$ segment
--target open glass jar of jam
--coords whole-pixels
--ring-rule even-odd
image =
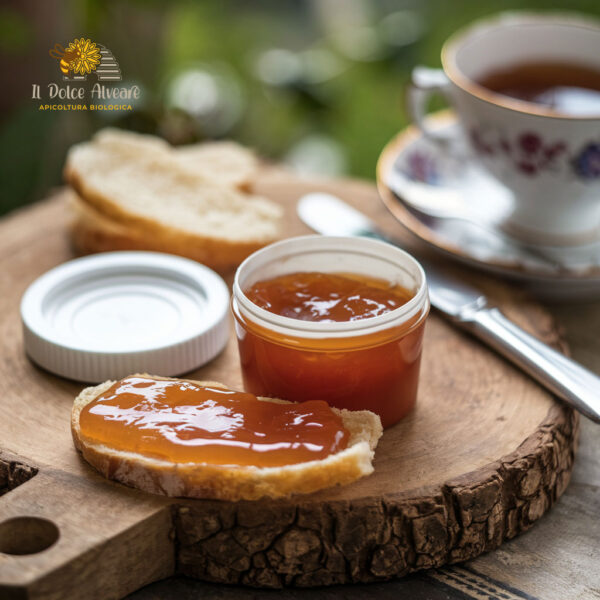
[[[277,397],[295,401],[324,400],[333,406],[355,410],[368,409],[380,415],[384,427],[394,424],[412,409],[416,401],[424,325],[430,307],[424,271],[413,257],[397,247],[372,239],[316,236],[304,236],[275,243],[251,255],[239,267],[234,280],[232,305],[245,389],[257,395]]]

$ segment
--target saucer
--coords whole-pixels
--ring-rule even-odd
[[[512,237],[502,226],[513,205],[512,193],[480,166],[462,137],[457,119],[452,111],[441,111],[429,117],[428,125],[444,135],[444,142],[428,139],[413,125],[398,134],[384,149],[377,164],[377,183],[383,202],[398,221],[413,234],[433,248],[463,263],[518,282],[537,295],[545,298],[559,300],[600,298],[600,239],[580,245],[552,246],[529,244]]]

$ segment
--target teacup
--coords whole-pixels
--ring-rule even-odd
[[[447,97],[456,112],[463,131],[474,154],[494,177],[511,190],[514,196],[513,210],[505,225],[512,234],[530,243],[574,244],[593,239],[600,233],[600,106],[592,115],[578,116],[561,113],[542,105],[523,101],[490,90],[477,83],[489,73],[527,62],[573,63],[600,70],[600,25],[596,22],[570,16],[523,14],[503,15],[477,23],[451,37],[442,48],[442,70],[417,67],[413,73],[413,83],[409,95],[409,105],[414,123],[429,137],[440,139],[439,134],[429,130],[424,117],[429,95],[440,92]]]

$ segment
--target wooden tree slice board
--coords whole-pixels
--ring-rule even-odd
[[[174,499],[146,494],[103,479],[73,449],[69,426],[71,404],[81,385],[54,376],[34,366],[24,355],[18,304],[26,286],[45,271],[74,256],[68,238],[69,211],[62,195],[0,221],[0,495],[0,541],[0,597],[75,597],[115,598],[175,572],[207,580],[267,587],[287,585],[307,586],[385,580],[417,570],[471,558],[526,530],[548,510],[566,488],[573,463],[578,427],[576,415],[495,354],[432,314],[427,323],[418,406],[410,416],[385,432],[376,452],[375,473],[351,485],[283,501],[229,502]],[[262,178],[257,191],[280,201],[288,212],[286,236],[309,233],[295,215],[295,201],[304,193],[318,190],[335,192],[407,242],[381,203],[373,185],[351,181],[303,182],[277,171]],[[481,283],[512,319],[546,341],[560,346],[559,336],[547,312],[505,288],[482,279]],[[234,339],[215,361],[188,376],[197,379],[211,379],[242,387]]]

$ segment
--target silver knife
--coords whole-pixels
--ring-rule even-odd
[[[484,294],[475,288],[459,281],[426,262],[420,261],[426,272],[431,304],[453,323],[477,337],[523,370],[558,397],[590,419],[600,423],[600,377],[543,343],[514,324],[495,307],[490,307]],[[318,233],[329,235],[370,237],[398,245],[379,231],[367,217],[335,196],[324,193],[312,193],[304,196],[298,201],[297,212],[303,222]]]

